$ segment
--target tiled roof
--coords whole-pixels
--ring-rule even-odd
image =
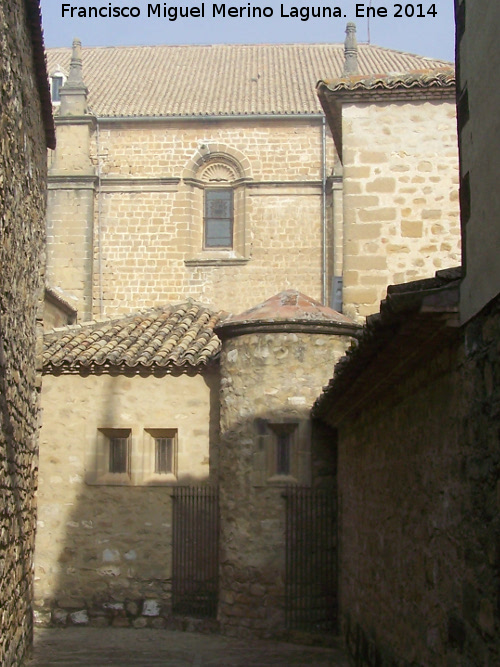
[[[58,372],[77,372],[83,370],[92,371],[109,368],[124,370],[131,369],[165,370],[172,367],[183,368],[204,366],[216,358],[220,348],[220,341],[214,333],[214,326],[219,322],[219,315],[190,301],[185,303],[141,312],[118,319],[104,322],[92,322],[55,329],[44,336],[43,364],[45,373]]]
[[[341,76],[344,60],[344,44],[292,44],[236,45],[215,45],[111,47],[83,48],[83,78],[89,90],[89,107],[98,117],[161,117],[221,115],[318,114],[322,111],[314,89],[318,79],[333,79]],[[450,63],[361,43],[358,48],[359,71],[366,76],[378,72],[406,72],[417,69],[450,66]],[[61,67],[67,73],[72,49],[56,48],[47,50],[49,75]]]
[[[232,315],[225,319],[217,328],[218,335],[223,338],[234,335],[244,334],[256,331],[284,330],[291,331],[312,331],[354,335],[361,327],[348,317],[295,290],[291,289],[279,293],[254,307],[236,316]]]
[[[48,82],[44,50],[43,32],[42,30],[40,4],[39,0],[26,0],[25,5],[27,22],[30,33],[33,52],[33,59],[36,81],[41,103],[43,120],[47,147],[52,149],[55,148],[55,130],[52,112],[52,107]]]
[[[330,91],[334,92],[342,90],[348,91],[361,90],[393,90],[399,88],[408,89],[451,88],[455,88],[455,73],[454,69],[450,67],[440,69],[428,68],[405,72],[384,74],[360,75],[344,77],[331,81],[322,81],[319,85],[324,84]]]
[[[461,267],[438,271],[435,277],[388,287],[386,299],[381,302],[380,312],[368,317],[357,345],[353,346],[335,366],[333,377],[315,402],[312,412],[313,416],[323,419],[335,426],[347,415],[355,412],[361,404],[371,401],[385,390],[393,391],[404,376],[409,365],[417,366],[423,355],[439,348],[443,343],[456,335],[458,330],[458,308],[459,288],[462,275]]]

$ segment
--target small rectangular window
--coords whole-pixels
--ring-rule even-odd
[[[281,475],[290,475],[291,449],[291,433],[281,433],[277,435],[276,450],[277,455],[276,466],[276,474]]]
[[[63,76],[53,76],[51,79],[52,86],[51,84],[52,100],[54,102],[60,102],[60,90],[63,85]]]
[[[157,484],[159,485],[176,483],[177,479],[178,437],[178,430],[174,428],[144,428],[144,446],[143,483],[148,484]]]
[[[272,449],[273,453],[270,463],[271,468],[270,473],[271,476],[290,476],[294,474],[296,467],[296,453],[294,452],[295,444],[295,434],[298,424],[295,422],[287,422],[283,423],[267,423],[274,436]]]
[[[233,245],[233,193],[232,189],[215,188],[205,190],[205,209],[204,232],[204,242],[205,248],[231,248]]]
[[[129,437],[111,437],[109,447],[109,472],[114,473],[127,473],[129,467],[128,463],[129,459]]]
[[[160,474],[173,474],[174,471],[173,466],[174,444],[174,438],[170,437],[157,437],[155,440],[155,473]]]

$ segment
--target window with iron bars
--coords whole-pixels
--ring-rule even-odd
[[[174,474],[174,437],[155,437],[155,474]]]
[[[128,435],[127,437],[111,437],[109,443],[109,473],[129,473],[129,445],[130,439]]]

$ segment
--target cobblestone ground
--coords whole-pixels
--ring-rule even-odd
[[[154,667],[160,665],[170,667],[199,667],[298,666],[303,665],[348,667],[349,663],[343,653],[335,648],[322,648],[270,641],[245,640],[186,632],[145,629],[138,630],[130,629],[69,628],[65,629],[36,629],[34,657],[27,663],[26,667],[69,667],[75,666],[98,667]]]

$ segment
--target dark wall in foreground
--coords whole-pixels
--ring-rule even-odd
[[[2,0],[0,7],[0,300],[0,663],[4,667],[21,664],[22,657],[31,644],[32,624],[31,602],[32,592],[32,568],[35,522],[34,495],[37,463],[38,377],[36,369],[37,349],[37,320],[44,253],[44,222],[46,162],[45,134],[35,78],[31,37],[28,31],[24,3],[17,0]]]
[[[424,358],[389,392],[379,394],[340,427],[338,468],[340,519],[340,603],[342,631],[357,665],[495,665],[500,663],[500,445],[500,301],[498,297],[460,332],[456,341],[439,347],[435,353]]]

